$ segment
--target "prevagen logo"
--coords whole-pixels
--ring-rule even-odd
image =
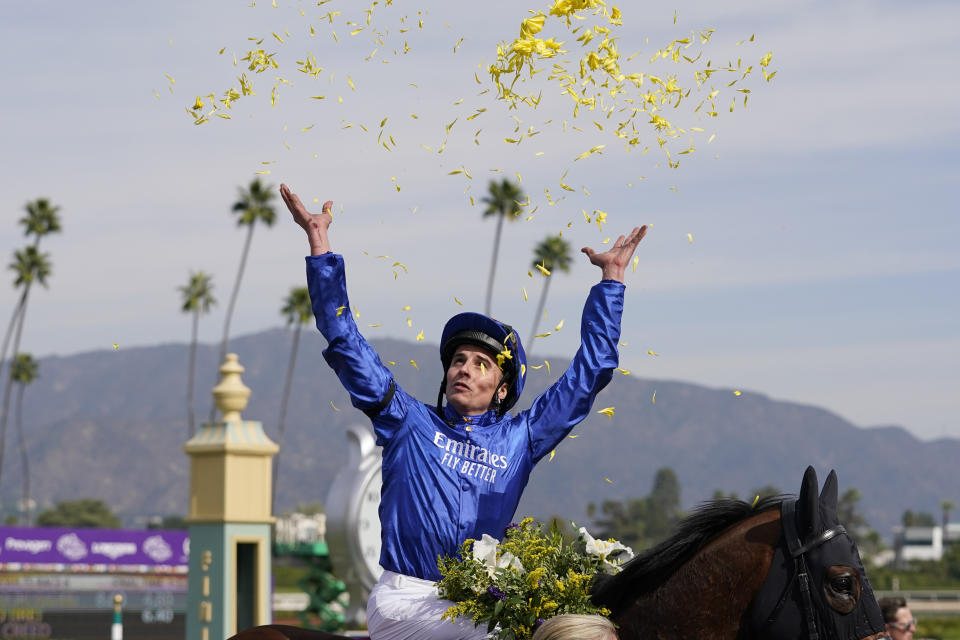
[[[3,548],[11,551],[26,552],[24,553],[36,554],[48,551],[52,548],[52,543],[50,540],[34,539],[21,539],[10,536],[5,539]]]
[[[160,535],[149,536],[143,543],[142,549],[150,558],[156,562],[163,562],[169,559],[173,554],[171,547]]]
[[[78,537],[76,533],[63,534],[57,541],[56,546],[58,551],[69,559],[75,561],[79,560],[88,555],[87,545]]]

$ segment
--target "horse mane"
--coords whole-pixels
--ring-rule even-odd
[[[623,570],[614,576],[602,575],[598,577],[592,589],[592,599],[595,604],[607,607],[615,616],[641,596],[659,587],[685,562],[709,541],[728,528],[759,513],[778,507],[788,496],[776,495],[759,499],[754,505],[735,499],[724,499],[708,501],[701,504],[687,517],[678,523],[672,535],[662,542],[638,555],[624,566]]]

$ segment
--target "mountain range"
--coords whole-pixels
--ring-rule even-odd
[[[686,509],[722,490],[746,497],[757,487],[768,485],[796,494],[806,465],[814,465],[822,480],[832,468],[838,471],[841,492],[855,486],[862,495],[860,511],[887,540],[906,509],[938,515],[942,499],[960,504],[960,439],[921,441],[900,426],[861,427],[817,406],[774,400],[758,392],[711,388],[675,381],[647,379],[634,374],[618,374],[597,399],[593,412],[557,449],[553,460],[544,459],[534,471],[517,515],[554,516],[586,523],[587,503],[647,496],[657,468],[672,466],[681,482],[681,503]],[[31,492],[41,509],[63,499],[101,498],[130,525],[152,515],[185,515],[189,461],[181,448],[188,438],[185,402],[188,344],[163,345],[102,350],[40,359],[39,379],[25,391],[23,417],[31,471]],[[346,427],[355,423],[370,425],[365,416],[355,409],[321,355],[325,341],[311,328],[303,329],[283,438],[276,429],[292,338],[289,330],[275,329],[232,339],[230,347],[245,368],[243,380],[253,391],[243,418],[261,421],[268,436],[280,443],[277,506],[280,512],[299,504],[325,502],[327,490],[347,455]],[[390,361],[400,387],[425,402],[435,402],[441,374],[437,345],[388,339],[371,341],[384,361]],[[0,485],[0,503],[9,514],[20,496],[22,475],[12,412]],[[197,352],[196,420],[207,419],[219,345],[200,344]],[[520,410],[561,373],[569,359],[547,357],[551,369],[530,370]],[[613,406],[611,418],[596,411]]]

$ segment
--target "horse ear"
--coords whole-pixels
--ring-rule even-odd
[[[838,482],[835,470],[831,470],[823,486],[820,496],[820,503],[823,509],[824,514],[830,514],[835,518],[837,513],[838,497]]]
[[[797,504],[797,524],[802,540],[820,531],[820,517],[818,493],[819,485],[816,472],[812,466],[808,466],[805,472]]]

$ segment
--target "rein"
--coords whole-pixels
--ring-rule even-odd
[[[826,530],[804,543],[800,541],[799,531],[796,521],[796,499],[781,502],[781,514],[782,530],[787,552],[794,561],[794,572],[777,604],[766,621],[766,626],[771,625],[780,613],[791,591],[795,581],[799,581],[803,604],[804,615],[806,620],[809,640],[819,640],[816,622],[816,612],[812,599],[808,566],[806,560],[806,554],[839,535],[848,533],[842,524]]]

